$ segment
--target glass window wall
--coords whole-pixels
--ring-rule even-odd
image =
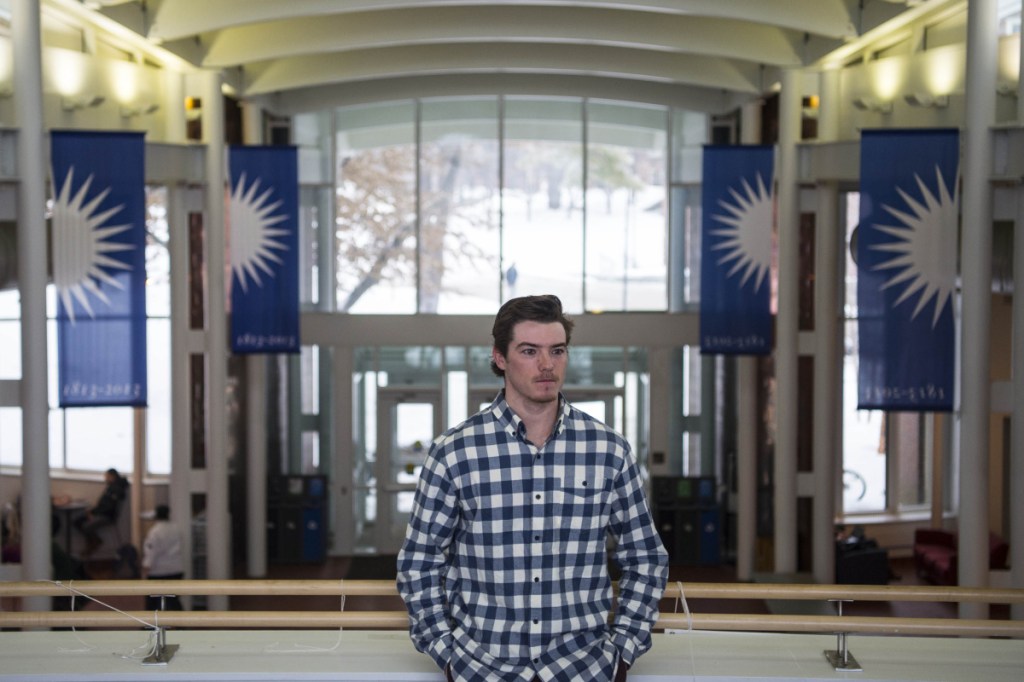
[[[339,109],[336,118],[336,208],[335,229],[337,266],[336,283],[337,308],[340,312],[410,314],[417,312],[416,291],[418,206],[416,168],[416,102],[396,102]]]
[[[583,148],[582,99],[527,98],[505,99],[503,188],[502,195],[502,259],[504,282],[503,300],[531,293],[552,292],[558,294],[569,313],[582,312],[584,221],[582,161]]]
[[[557,292],[570,313],[589,311],[662,311],[668,308],[669,267],[668,206],[668,108],[574,98],[477,97],[428,99],[338,108],[333,135],[336,161],[335,296],[339,312],[396,314],[429,313],[494,313],[503,300],[528,293]],[[685,230],[700,228],[696,221],[687,221]]]
[[[931,470],[934,454],[926,450],[925,443],[930,442],[923,434],[928,422],[921,414],[858,409],[858,347],[857,268],[849,245],[854,243],[856,229],[859,218],[859,192],[846,193],[846,232],[844,324],[843,388],[842,411],[843,433],[842,510],[844,514],[897,512],[923,508],[931,499]]]
[[[432,99],[421,102],[420,116],[419,291],[418,312],[450,314],[457,313],[492,312],[499,297],[500,274],[498,101],[496,97],[475,99]]]
[[[667,111],[664,107],[645,107],[606,102],[588,102],[586,115],[587,133],[585,309],[589,311],[620,310],[667,310],[667,260],[668,254],[666,181]]]
[[[145,410],[146,428],[145,452],[148,474],[166,474],[170,472],[170,265],[168,246],[167,199],[166,187],[152,186],[146,188],[146,281],[148,406]],[[114,466],[124,473],[134,469],[135,408],[86,408],[66,409],[53,407],[49,415],[49,461],[51,468],[99,472]],[[21,377],[20,298],[16,288],[0,292],[0,379],[12,379]],[[22,463],[21,408],[5,408],[0,411],[0,464],[19,467]],[[57,406],[57,366],[56,295],[54,285],[48,285],[46,297],[47,313],[48,403]]]

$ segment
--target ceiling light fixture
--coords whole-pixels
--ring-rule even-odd
[[[105,101],[105,97],[101,95],[81,95],[77,96],[65,96],[61,98],[61,105],[63,110],[71,112],[76,111],[81,109],[97,107]]]
[[[891,113],[893,106],[891,101],[881,101],[868,97],[859,97],[853,100],[853,104],[858,110],[882,113]]]
[[[1004,96],[1016,96],[1018,88],[1016,83],[1003,81],[997,85],[997,94]]]
[[[126,118],[130,118],[143,115],[148,115],[156,112],[159,108],[159,104],[155,103],[149,103],[129,107],[123,106],[120,111],[122,117]]]
[[[949,103],[949,99],[948,95],[933,95],[929,93],[912,93],[905,95],[904,99],[908,104],[917,107],[943,108],[947,107]]]

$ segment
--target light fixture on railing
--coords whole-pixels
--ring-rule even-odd
[[[133,106],[122,106],[120,112],[122,117],[126,118],[130,118],[143,115],[148,115],[156,112],[159,108],[159,104],[155,103],[151,103],[147,104],[141,104]]]
[[[906,103],[912,106],[918,107],[937,108],[943,108],[947,107],[949,103],[949,99],[948,95],[933,95],[929,93],[912,93],[904,96]]]
[[[853,100],[853,104],[856,108],[861,110],[882,113],[891,113],[893,106],[891,101],[882,101],[869,97],[858,97]]]
[[[79,95],[77,96],[65,96],[61,98],[61,105],[64,111],[76,111],[81,109],[97,107],[105,101],[105,97],[101,95]]]

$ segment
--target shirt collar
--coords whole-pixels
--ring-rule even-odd
[[[526,438],[526,428],[520,417],[514,412],[505,399],[505,391],[503,388],[496,397],[489,410],[493,417],[503,424],[508,431],[524,439]],[[553,430],[553,437],[559,435],[563,432],[566,420],[570,411],[570,406],[564,395],[560,392],[558,398],[559,408]]]

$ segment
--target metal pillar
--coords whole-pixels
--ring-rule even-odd
[[[815,489],[813,524],[813,572],[816,583],[830,584],[835,581],[834,521],[837,510],[837,471],[842,469],[841,424],[841,402],[842,388],[840,347],[843,335],[840,289],[843,273],[841,254],[844,237],[843,222],[840,217],[838,184],[833,181],[822,181],[817,188],[815,311],[814,413],[812,434]],[[820,103],[818,119],[818,141],[833,141],[838,133],[840,87],[838,70],[827,70],[820,75]]]
[[[976,0],[968,4],[966,84],[966,111],[963,179],[961,268],[962,288],[960,429],[959,532],[958,572],[960,585],[968,587],[988,586],[988,474],[989,470],[991,275],[992,228],[992,194],[989,182],[993,159],[991,128],[995,124],[996,52],[998,41],[996,0]],[[960,603],[960,616],[966,618],[986,618],[989,610],[988,604]]]
[[[786,68],[783,72],[779,106],[778,181],[778,302],[775,368],[777,386],[776,395],[776,440],[774,458],[774,572],[779,573],[793,573],[796,569],[796,464],[798,388],[799,223],[797,160],[796,144],[799,140],[801,95],[799,71]]]
[[[753,356],[737,356],[736,361],[737,438],[736,551],[736,565],[737,579],[741,581],[752,581],[755,565],[757,494],[757,383],[757,358]],[[745,144],[756,144],[761,142],[761,100],[743,106],[741,113],[741,142]]]
[[[224,111],[220,73],[210,72],[206,74],[202,99],[203,135],[206,148],[206,223],[208,320],[207,325],[207,394],[206,399],[207,449],[206,458],[207,570],[209,579],[229,579],[231,575],[231,535],[228,500],[229,496],[226,427],[227,324],[225,302],[225,228]],[[227,610],[228,598],[221,594],[209,597],[210,610]]]
[[[812,430],[814,490],[813,539],[812,565],[815,582],[825,584],[835,583],[835,558],[834,521],[836,514],[836,470],[841,468],[842,449],[836,446],[839,442],[837,425],[841,413],[840,346],[842,341],[841,310],[838,305],[839,265],[841,235],[838,188],[835,182],[820,182],[817,191],[818,201],[816,239],[814,400],[814,413]]]
[[[22,580],[47,580],[52,577],[51,558],[51,516],[48,426],[46,300],[47,237],[43,210],[45,205],[45,176],[41,59],[40,0],[13,0],[11,7],[13,58],[17,67],[13,74],[15,109],[20,130],[17,139],[18,183],[18,282],[21,300],[22,375],[21,379],[22,437],[22,478],[21,511],[23,540],[22,545]],[[24,600],[26,610],[50,610],[50,597],[31,597]]]
[[[267,368],[268,356],[261,354],[251,354],[246,357],[246,395],[247,405],[246,424],[247,434],[246,438],[247,518],[246,531],[247,553],[247,571],[250,578],[265,577],[267,573],[267,410],[266,406],[267,390]],[[243,138],[247,145],[263,144],[262,108],[251,102],[243,102]]]

